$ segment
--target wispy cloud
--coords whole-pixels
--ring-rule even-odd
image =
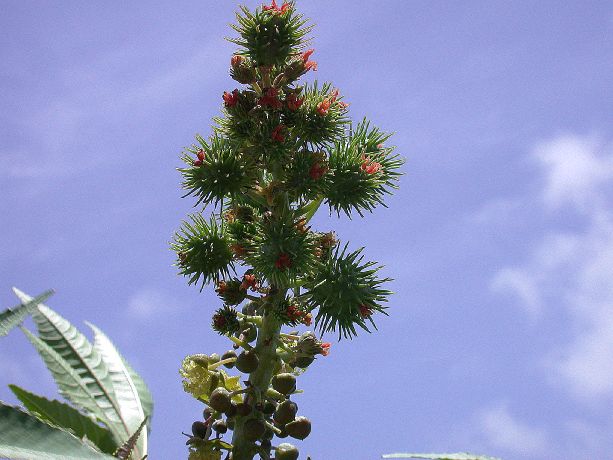
[[[542,167],[541,201],[545,211],[560,213],[580,213],[581,217],[578,231],[561,230],[554,224],[547,228],[540,242],[535,246],[524,264],[502,268],[492,279],[491,286],[497,293],[510,292],[516,296],[519,305],[533,317],[538,317],[545,310],[552,314],[565,312],[571,320],[569,340],[550,352],[545,359],[547,369],[554,372],[552,381],[562,386],[578,399],[595,402],[613,397],[613,282],[613,210],[610,206],[610,189],[613,184],[613,151],[611,145],[598,141],[593,137],[563,135],[536,146],[532,156]]]
[[[145,287],[135,292],[129,299],[127,303],[127,313],[131,318],[151,320],[160,319],[165,315],[184,310],[180,302],[157,289]]]
[[[506,404],[502,404],[488,408],[480,412],[477,416],[477,426],[480,433],[480,437],[484,438],[485,444],[495,449],[514,454],[520,455],[524,458],[545,454],[549,449],[548,435],[544,429],[529,424],[512,415]]]

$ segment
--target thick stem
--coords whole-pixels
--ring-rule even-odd
[[[249,379],[250,385],[255,394],[265,395],[269,387],[277,359],[276,352],[281,327],[281,323],[271,314],[267,314],[262,317],[262,324],[260,328],[255,350],[259,359],[259,364],[257,369],[251,374]],[[255,443],[246,439],[245,435],[244,424],[246,420],[254,415],[244,417],[238,417],[236,420],[233,437],[233,441],[232,460],[252,460],[257,451]]]

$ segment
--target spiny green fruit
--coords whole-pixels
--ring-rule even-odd
[[[231,397],[229,392],[224,388],[216,388],[211,394],[209,401],[209,406],[215,410],[219,412],[226,412],[231,405]]]
[[[194,436],[203,439],[207,438],[206,437],[207,428],[206,424],[200,421],[195,421],[192,425],[192,432]]]
[[[224,434],[228,431],[228,427],[226,423],[223,419],[219,419],[214,422],[212,426],[213,430],[220,434]],[[299,438],[302,439],[304,438]]]
[[[281,393],[286,395],[292,393],[296,390],[296,380],[295,376],[289,373],[281,373],[276,375],[272,379],[272,387],[277,391]]]
[[[249,374],[255,371],[259,364],[259,360],[255,351],[251,350],[247,350],[239,354],[235,363],[236,368],[240,371],[244,373]]]
[[[292,401],[288,399],[279,404],[273,416],[274,420],[279,424],[284,425],[294,420],[298,409],[297,404]]]
[[[266,424],[263,419],[251,418],[245,422],[244,429],[245,436],[247,440],[251,441],[255,441],[261,438],[265,433],[267,428]]]
[[[311,431],[311,423],[306,417],[300,416],[293,421],[287,424],[285,427],[286,432],[292,437],[301,440],[305,439],[309,435]]]
[[[293,445],[288,443],[281,443],[275,450],[275,460],[297,460],[299,456],[299,452],[297,448]]]
[[[249,403],[243,402],[240,403],[236,405],[237,411],[237,415],[241,416],[245,416],[249,415],[252,411],[252,407]]]
[[[232,358],[236,358],[237,356],[236,352],[233,350],[229,350],[223,354],[220,360],[224,360]],[[224,364],[225,367],[229,369],[234,367],[235,363],[231,362],[232,363],[228,363]]]

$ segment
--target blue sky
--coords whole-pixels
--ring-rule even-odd
[[[407,160],[399,192],[388,201],[390,207],[353,221],[317,215],[316,228],[334,230],[353,247],[366,246],[367,257],[384,263],[386,275],[395,278],[389,318],[380,318],[378,332],[334,345],[330,356],[317,362],[298,382],[306,393],[297,399],[301,413],[310,417],[315,428],[300,450],[316,459],[376,459],[383,452],[471,450],[517,460],[610,458],[613,447],[613,112],[613,4],[605,1],[331,2],[299,1],[299,8],[315,22],[314,41],[318,80],[331,80],[347,98],[354,120],[366,115],[383,129],[396,132],[393,141]],[[194,202],[180,198],[179,155],[196,133],[209,134],[210,119],[220,111],[222,92],[238,86],[226,75],[233,45],[226,42],[235,2],[53,2],[5,1],[0,21],[0,304],[4,309],[17,303],[9,288],[14,285],[33,295],[51,287],[58,291],[48,304],[77,325],[87,319],[106,331],[150,384],[156,401],[150,459],[185,458],[183,435],[202,409],[182,391],[177,369],[186,353],[226,351],[227,343],[209,329],[210,315],[219,304],[210,289],[200,293],[177,276],[167,242]],[[53,381],[26,340],[16,331],[0,342],[0,399],[14,401],[5,384],[16,383],[49,396],[55,393]]]

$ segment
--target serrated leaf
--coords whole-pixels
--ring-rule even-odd
[[[121,418],[126,425],[128,432],[135,432],[145,418],[144,412],[137,389],[125,365],[125,361],[109,338],[99,329],[91,323],[87,323],[94,332],[94,347],[102,357],[108,368],[110,375],[113,387],[117,405],[119,407]],[[136,452],[138,457],[147,454],[147,430],[138,439]]]
[[[45,343],[70,365],[79,376],[96,402],[99,410],[94,415],[110,428],[117,444],[121,444],[126,441],[133,430],[129,423],[123,417],[120,406],[117,401],[112,380],[107,365],[102,356],[82,333],[68,321],[47,306],[40,304],[37,310],[33,312],[33,318],[37,326],[41,341]],[[15,293],[22,301],[31,298],[26,294],[16,289]],[[70,398],[71,393],[62,394],[77,405],[75,401]]]
[[[41,421],[33,415],[24,412],[19,409],[0,402],[0,457],[9,458],[15,460],[98,460],[113,459],[114,457],[98,451],[93,448],[68,432],[51,426]]]
[[[438,460],[501,460],[497,458],[486,456],[482,456],[466,453],[447,453],[437,454],[429,453],[431,454],[408,453],[397,453],[395,454],[391,454],[383,455],[382,458],[387,459],[415,459]]]
[[[49,290],[34,298],[29,298],[29,300],[22,300],[20,305],[8,309],[0,313],[0,337],[5,336],[15,327],[24,321],[28,315],[32,313],[36,309],[38,304],[43,302],[53,294],[54,290]]]
[[[136,388],[143,408],[144,414],[147,418],[147,425],[149,430],[150,430],[153,412],[154,403],[153,402],[153,398],[148,387],[145,382],[142,378],[131,366],[127,361],[123,358],[124,365],[128,371],[133,382]]]
[[[81,413],[72,407],[66,404],[56,400],[49,400],[41,396],[34,394],[15,385],[9,385],[9,388],[28,410],[42,421],[59,427],[68,430],[77,437],[81,439],[86,438],[98,447],[101,451],[112,455],[118,447],[113,438],[111,433],[105,428],[99,425],[89,417]]]

